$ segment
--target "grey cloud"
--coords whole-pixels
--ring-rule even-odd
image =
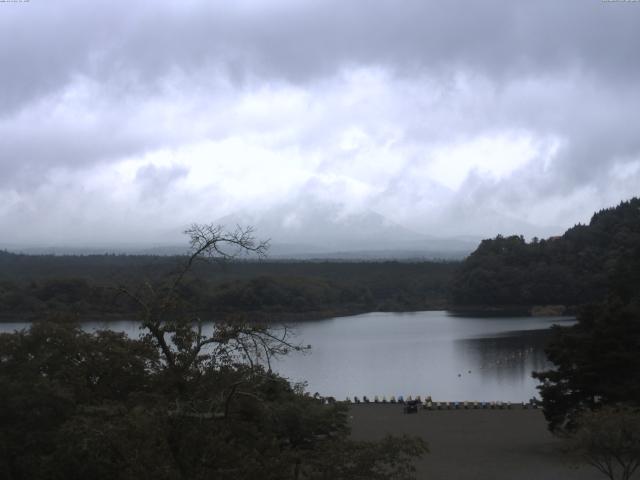
[[[637,29],[639,13],[626,6],[572,0],[561,2],[550,0],[524,3],[499,0],[476,2],[460,1],[438,2],[381,0],[373,2],[345,2],[329,1],[271,3],[253,8],[235,8],[227,4],[204,4],[188,12],[180,12],[154,4],[154,15],[141,11],[137,19],[140,23],[126,32],[124,39],[111,50],[114,59],[133,59],[131,67],[156,71],[176,65],[188,69],[206,62],[221,62],[232,70],[245,70],[247,75],[266,73],[294,80],[302,80],[333,73],[341,67],[363,64],[379,64],[392,67],[427,69],[445,66],[477,69],[486,74],[564,70],[568,67],[580,67],[591,73],[638,74],[639,67],[634,60],[640,35]]]
[[[633,5],[573,0],[563,1],[512,2],[501,0],[474,2],[455,0],[447,2],[404,1],[346,2],[333,0],[320,2],[271,2],[264,4],[195,2],[182,6],[169,2],[114,4],[110,2],[35,2],[3,15],[0,32],[0,63],[5,71],[2,104],[6,108],[69,81],[69,75],[75,72],[107,79],[123,73],[146,82],[146,89],[172,69],[200,70],[203,65],[220,65],[232,78],[248,80],[256,76],[272,75],[294,81],[302,81],[333,74],[340,68],[358,65],[380,65],[398,69],[475,69],[486,75],[526,74],[577,68],[610,78],[637,78],[640,68],[635,59],[640,41],[639,10]]]
[[[612,171],[640,159],[637,113],[640,109],[640,63],[636,52],[640,41],[640,4],[576,0],[521,2],[504,0],[427,2],[423,0],[223,2],[127,2],[69,0],[57,2],[31,2],[0,9],[0,188],[17,190],[25,198],[48,181],[51,168],[62,167],[79,172],[101,162],[116,161],[164,148],[179,148],[199,141],[264,134],[274,153],[295,151],[324,159],[312,174],[331,174],[373,152],[388,153],[404,170],[394,174],[369,197],[349,198],[349,183],[343,179],[299,188],[327,190],[335,199],[346,203],[367,200],[380,211],[426,229],[482,231],[487,226],[531,232],[544,221],[563,223],[635,192],[636,171],[617,189]],[[457,193],[413,174],[419,163],[428,163],[431,148],[512,131],[542,143],[557,139],[562,146],[551,160],[540,158],[500,180],[472,173]],[[279,118],[278,104],[255,120],[229,114],[238,98],[273,86],[303,90],[309,104],[303,118]],[[175,180],[187,176],[186,167],[159,168],[151,164],[138,170],[137,185],[141,199],[169,199]],[[348,82],[345,77],[363,67],[382,72],[382,90],[351,104],[338,96]],[[351,125],[361,129],[373,140],[360,151],[340,151],[334,145]],[[47,107],[48,103],[73,104],[65,95],[72,94],[86,82],[94,89],[66,117]],[[154,104],[164,102],[178,112],[154,111]],[[542,211],[552,204],[559,206],[547,215]]]
[[[50,130],[36,131],[23,130],[0,138],[0,188],[10,186],[18,191],[29,190],[46,180],[51,168],[62,165],[73,168],[79,168],[103,160],[116,158],[133,151],[143,151],[146,145],[138,139],[132,137],[118,138],[118,134],[111,136],[105,132],[92,129],[86,132],[83,128],[61,129],[54,127]]]
[[[582,185],[604,186],[608,180],[606,175],[614,165],[636,161],[640,156],[640,138],[637,133],[637,111],[640,106],[640,89],[627,86],[623,88],[614,88],[602,81],[573,86],[554,92],[552,87],[545,98],[532,99],[538,110],[526,119],[529,129],[542,133],[545,132],[562,138],[565,142],[543,176],[529,178],[530,182],[535,183],[537,178],[541,194],[565,192]],[[510,108],[505,115],[515,121],[520,116]]]
[[[65,1],[54,4],[33,2],[0,18],[0,62],[4,72],[0,96],[0,115],[14,113],[44,95],[63,89],[79,75],[95,80],[111,93],[115,104],[121,97],[162,95],[162,81],[174,71],[183,72],[195,80],[192,87],[203,95],[212,94],[206,78],[224,73],[231,78],[261,84],[263,76],[307,82],[335,74],[339,69],[363,65],[379,65],[397,72],[439,77],[439,83],[446,85],[457,71],[478,74],[499,90],[509,86],[508,79],[561,75],[577,70],[588,76],[604,79],[605,89],[616,89],[621,78],[627,83],[638,79],[640,62],[634,61],[640,41],[640,9],[632,5],[599,2],[565,1],[512,2],[496,0],[480,2],[430,2],[408,0],[399,5],[396,1],[348,2],[333,1],[318,2],[220,3],[194,2],[184,6],[171,2],[131,3],[126,6],[105,2]]]
[[[107,46],[110,39],[118,38],[118,30],[111,28],[119,14],[114,10],[109,12],[97,7],[91,10],[92,17],[88,18],[79,11],[77,2],[30,2],[30,5],[19,5],[17,9],[12,7],[0,9],[0,64],[3,72],[0,93],[0,115],[13,113],[31,102],[58,90],[71,81],[75,75],[91,70],[91,59]],[[89,5],[85,3],[84,9],[87,14]]]
[[[158,167],[152,164],[148,164],[138,169],[135,176],[135,181],[140,187],[140,196],[143,201],[149,201],[155,199],[161,199],[165,197],[169,188],[178,180],[187,176],[189,172],[188,168],[182,165],[172,165],[164,167]]]

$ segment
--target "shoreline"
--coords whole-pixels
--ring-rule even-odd
[[[381,439],[386,435],[418,435],[428,442],[430,452],[415,462],[416,472],[415,478],[419,480],[514,480],[596,480],[602,478],[599,472],[577,458],[564,453],[564,442],[549,432],[541,410],[535,409],[497,409],[421,410],[416,414],[404,414],[400,404],[360,404],[349,406],[349,418],[353,439],[368,441]]]
[[[357,308],[340,308],[299,312],[274,312],[254,311],[220,312],[211,313],[207,322],[222,319],[226,317],[238,319],[244,317],[250,322],[261,323],[279,323],[317,321],[333,318],[354,316],[370,313],[411,313],[443,311],[452,316],[485,318],[490,317],[538,317],[559,316],[569,318],[575,316],[574,310],[568,309],[559,315],[556,311],[535,310],[515,309],[490,308],[482,309],[477,308],[463,309],[445,305],[432,305],[418,308],[389,310],[385,309]],[[39,321],[45,321],[65,319],[69,321],[81,323],[88,322],[109,322],[132,321],[139,314],[135,312],[124,313],[106,312],[92,312],[86,313],[49,311],[40,313],[24,312],[0,313],[0,323],[31,323]]]
[[[403,310],[379,310],[368,308],[353,308],[318,310],[302,312],[274,312],[254,311],[220,312],[211,313],[205,322],[210,322],[227,318],[236,320],[241,318],[253,323],[280,323],[313,321],[341,317],[347,317],[370,313],[414,313],[428,311],[446,311],[445,307],[437,306],[438,307]],[[0,313],[0,323],[32,323],[38,321],[45,321],[69,317],[68,321],[75,321],[79,323],[88,322],[109,322],[132,321],[138,314],[137,312],[123,313],[89,313],[83,314],[68,312],[45,312],[41,313]]]

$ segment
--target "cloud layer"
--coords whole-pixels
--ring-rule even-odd
[[[243,2],[37,2],[0,4],[0,225],[5,243],[64,244],[173,241],[183,225],[196,221],[210,221],[238,211],[280,212],[304,198],[338,206],[345,212],[375,211],[414,231],[440,235],[516,233],[546,235],[587,219],[592,211],[637,194],[640,183],[640,139],[637,116],[640,106],[640,4],[631,2],[567,1],[510,2],[504,1],[295,1]]]

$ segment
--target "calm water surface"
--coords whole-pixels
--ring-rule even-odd
[[[543,350],[552,324],[568,325],[575,321],[564,317],[474,318],[450,316],[442,311],[404,313],[375,313],[298,323],[294,326],[297,343],[313,346],[308,353],[293,353],[275,362],[273,368],[293,381],[307,380],[309,391],[342,399],[347,396],[431,395],[435,400],[524,401],[537,395],[536,382],[530,372],[550,367]],[[88,330],[109,329],[126,332],[134,338],[139,334],[138,322],[92,322],[83,325]],[[0,331],[9,331],[26,326],[22,323],[0,324]]]
[[[311,353],[291,355],[278,363],[277,370],[294,381],[307,379],[310,391],[342,398],[346,396],[401,395],[431,395],[435,400],[522,401],[537,395],[536,382],[530,372],[550,367],[543,350],[552,324],[572,324],[574,320],[560,317],[474,318],[449,316],[445,311],[406,313],[375,313],[303,323],[298,326],[297,333],[300,343],[312,345]]]

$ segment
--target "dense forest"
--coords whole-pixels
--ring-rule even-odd
[[[521,236],[501,236],[483,241],[463,263],[430,261],[413,262],[263,261],[198,262],[181,287],[193,310],[207,318],[215,318],[232,313],[247,313],[262,320],[308,318],[381,310],[402,311],[454,307],[462,309],[512,307],[515,311],[530,312],[534,306],[560,305],[565,312],[575,312],[578,306],[604,299],[612,284],[621,292],[638,283],[638,272],[630,268],[626,259],[638,254],[640,247],[640,199],[636,198],[595,213],[588,225],[575,225],[561,236],[527,241]],[[137,307],[116,287],[135,284],[171,274],[185,258],[177,256],[114,255],[61,256],[47,255],[37,256],[0,252],[0,317],[5,320],[18,318],[39,318],[60,312],[85,317],[129,317]]]
[[[253,261],[197,262],[189,276],[181,286],[183,297],[189,300],[190,307],[206,318],[214,318],[231,313],[246,313],[263,320],[273,317],[295,319],[379,310],[415,310],[445,307],[448,294],[448,285],[458,264],[449,262],[338,262],[326,261],[290,262]],[[99,317],[103,316],[124,317],[131,316],[136,307],[128,297],[122,295],[117,286],[140,284],[149,279],[157,279],[171,274],[184,261],[184,257],[111,255],[67,256],[32,256],[0,252],[0,311],[4,320],[19,317],[40,317],[60,313]]]
[[[355,441],[349,438],[348,406],[333,399],[309,395],[302,384],[292,384],[271,370],[271,358],[306,348],[293,343],[286,330],[271,329],[253,322],[215,323],[212,332],[203,333],[202,322],[190,315],[190,300],[181,287],[198,259],[219,256],[219,244],[233,244],[251,253],[260,253],[263,247],[243,232],[227,234],[216,228],[195,226],[191,233],[192,254],[171,275],[142,281],[138,288],[132,285],[120,290],[134,302],[145,334],[134,340],[113,331],[85,332],[69,318],[58,317],[64,321],[35,322],[32,328],[0,336],[0,477],[12,480],[157,479],[265,479],[408,480],[414,478],[411,460],[428,452],[426,443],[418,437],[386,437],[379,441]]]
[[[628,259],[637,255],[640,250],[640,199],[634,198],[618,205],[595,213],[588,225],[576,225],[561,236],[527,242],[522,236],[499,236],[494,239],[482,241],[478,248],[463,262],[451,285],[451,299],[456,306],[511,306],[562,305],[572,307],[603,300],[612,285],[619,291],[631,290],[638,285],[638,271],[631,268]]]
[[[575,298],[586,303],[577,310],[577,324],[570,327],[555,327],[553,338],[545,352],[555,368],[533,374],[542,382],[539,388],[543,401],[544,412],[551,430],[587,433],[588,447],[593,447],[593,439],[601,441],[605,438],[606,452],[627,455],[632,452],[632,460],[640,465],[640,437],[634,427],[640,419],[640,330],[640,239],[638,235],[640,214],[640,200],[634,199],[615,208],[596,213],[589,226],[576,229],[590,239],[593,247],[581,249],[594,256],[598,251],[601,258],[589,256],[593,277],[606,278],[606,285],[593,289],[593,298]],[[605,430],[596,436],[584,428],[594,426],[588,412],[596,412],[597,431]],[[635,424],[628,421],[627,415],[631,415]],[[599,274],[595,267],[603,269]],[[575,228],[566,233],[575,233]]]
[[[412,460],[429,451],[420,437],[388,437],[378,442],[359,442],[349,439],[348,405],[304,393],[304,385],[291,384],[270,370],[270,358],[303,348],[275,329],[241,319],[274,318],[297,313],[304,317],[361,310],[426,308],[445,305],[448,292],[459,305],[580,305],[575,326],[557,328],[546,353],[555,368],[533,374],[539,379],[544,413],[551,430],[572,435],[584,434],[592,413],[599,429],[608,418],[639,421],[640,387],[640,200],[634,199],[595,214],[589,225],[574,226],[561,237],[529,242],[518,236],[485,240],[463,264],[431,262],[409,263],[394,262],[348,263],[329,262],[205,261],[207,249],[221,241],[236,241],[251,251],[260,250],[248,239],[192,234],[192,257],[92,256],[80,257],[30,256],[0,252],[0,307],[9,319],[23,314],[52,321],[35,323],[31,329],[0,336],[0,466],[0,474],[13,479],[52,478],[258,478],[413,479]],[[114,332],[85,333],[75,321],[91,315],[137,315],[146,334],[136,340]],[[210,335],[203,334],[202,321],[219,315],[234,322],[218,322]],[[625,425],[606,432],[620,436],[629,430]]]

